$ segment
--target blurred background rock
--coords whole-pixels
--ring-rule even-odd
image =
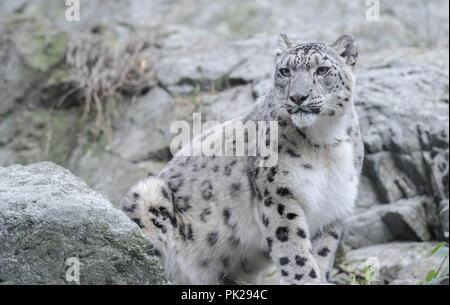
[[[367,22],[365,1],[245,0],[220,1],[204,0],[153,0],[81,1],[80,22],[67,22],[65,1],[39,0],[1,0],[0,5],[0,167],[44,161],[52,161],[67,168],[117,204],[126,189],[137,180],[157,173],[171,159],[169,124],[180,119],[190,120],[194,111],[202,113],[205,120],[226,120],[250,109],[258,96],[264,93],[270,84],[274,61],[274,46],[278,33],[283,32],[298,41],[334,41],[340,34],[351,33],[358,39],[360,57],[356,71],[357,83],[355,101],[360,118],[366,153],[356,213],[347,223],[341,253],[336,265],[336,281],[344,283],[343,274],[364,274],[362,259],[369,256],[380,256],[383,283],[419,283],[440,260],[427,257],[436,241],[445,239],[443,231],[448,231],[448,215],[438,213],[448,203],[449,119],[449,4],[447,0],[380,1],[380,22]]]

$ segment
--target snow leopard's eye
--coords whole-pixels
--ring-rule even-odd
[[[281,68],[283,69],[279,69],[279,73],[283,76],[285,77],[289,77],[291,74],[290,70],[287,68]]]
[[[317,74],[322,76],[327,74],[330,69],[331,68],[325,67],[319,67],[316,71]]]

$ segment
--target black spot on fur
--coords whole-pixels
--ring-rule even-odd
[[[295,263],[299,266],[304,266],[307,260],[307,258],[300,256],[296,255],[298,256],[295,256]]]
[[[279,187],[277,190],[277,194],[283,197],[292,197],[292,194],[290,190],[288,189],[290,188],[283,187]]]
[[[171,181],[170,181],[166,184],[168,184],[168,186],[173,193],[174,193],[178,192],[179,188],[179,185]]]
[[[266,238],[266,240],[268,247],[268,252],[270,253],[272,250],[273,239],[271,237],[267,237],[269,238]]]
[[[210,259],[205,259],[200,262],[200,266],[206,268],[204,267],[208,267],[210,262]]]
[[[178,196],[174,198],[174,202],[173,202],[175,210],[180,213],[183,213],[191,209],[192,207],[190,204],[190,197],[188,196]]]
[[[318,253],[319,256],[326,257],[330,251],[327,247],[323,247],[325,248],[320,249]]]
[[[297,235],[302,238],[306,238],[306,234],[304,230],[299,228],[297,230]]]
[[[287,265],[290,261],[288,257],[282,257],[279,259],[280,265]]]
[[[312,165],[308,163],[304,163],[302,166],[304,167],[302,168],[309,169],[313,169],[313,166]]]
[[[286,270],[282,269],[281,270],[281,275],[285,277],[287,277],[289,274]]]
[[[179,233],[183,240],[186,241],[186,238],[185,225],[183,224],[179,226]]]
[[[161,189],[161,190],[163,197],[169,200],[169,195],[166,189],[164,188]]]
[[[339,235],[335,232],[334,231],[330,231],[329,234],[331,236],[335,239],[338,240],[339,239]]]
[[[200,220],[205,223],[207,221],[206,216],[210,215],[211,214],[211,210],[210,208],[207,208],[203,209],[203,210],[200,215]]]
[[[267,177],[268,182],[273,182],[276,175],[278,171],[277,167],[272,167],[269,172],[269,173]]]
[[[259,174],[259,167],[257,167],[254,171],[254,178],[257,179]]]
[[[279,241],[284,242],[288,241],[289,237],[289,229],[286,227],[278,227],[276,230],[276,236]]]
[[[213,233],[209,233],[207,237],[208,242],[210,246],[214,246],[217,242],[218,238],[218,233],[216,232],[211,232]]]
[[[160,222],[156,220],[158,219],[152,218],[151,220],[154,226],[161,230],[161,232],[165,234],[167,231],[166,227]]]
[[[289,213],[285,216],[290,220],[291,220],[295,219],[298,215],[294,213]]]
[[[230,195],[233,197],[238,197],[239,193],[239,192],[241,189],[241,183],[232,183],[230,187],[231,188]]]
[[[330,272],[326,272],[326,280],[329,281],[330,277]]]
[[[269,219],[267,218],[265,214],[263,214],[262,217],[262,222],[265,227],[268,227],[269,223]]]
[[[217,172],[219,170],[219,166],[215,165],[212,170],[214,171],[212,172]]]
[[[141,197],[140,196],[139,194],[135,192],[134,194],[133,192],[133,197],[136,201],[137,200]]]
[[[208,180],[206,180],[202,182],[201,187],[201,195],[203,199],[207,201],[211,200],[213,196],[213,191],[212,193],[213,187],[212,183]]]
[[[279,122],[279,126],[284,127],[286,127],[288,125],[286,121],[282,120],[279,120],[278,124]]]
[[[158,217],[160,215],[160,211],[156,208],[154,207],[150,207],[148,211],[154,215]]]
[[[297,128],[296,130],[297,132],[302,138],[307,139],[307,138],[306,134],[301,131],[301,130]]]
[[[240,238],[234,235],[233,234],[230,238],[229,236],[229,240],[232,246],[237,247],[240,245]]]
[[[140,219],[138,218],[132,218],[131,220],[137,224],[140,228],[144,228],[144,225],[142,224]]]
[[[288,147],[285,149],[286,153],[288,153],[291,157],[296,158],[300,158],[301,156],[301,155],[295,152],[292,148]]]
[[[232,172],[232,168],[231,167],[227,165],[226,167],[225,165],[224,172],[224,173],[226,176],[230,176]]]
[[[192,224],[188,224],[187,240],[195,241],[194,240],[194,234],[192,226]]]
[[[225,257],[221,257],[221,261],[224,268],[227,269],[229,266],[229,257],[227,256],[223,256]]]
[[[295,274],[294,278],[296,278],[294,279],[299,281],[303,278],[303,274]]]
[[[266,197],[264,200],[264,205],[267,207],[269,207],[274,204],[273,202],[273,198],[271,197]]]
[[[279,214],[280,215],[282,216],[284,214],[285,206],[282,204],[278,204],[277,209],[277,210]]]
[[[230,209],[226,208],[224,209],[222,214],[224,219],[224,223],[229,226],[233,227],[229,222],[231,216],[231,212]]]
[[[172,215],[168,216],[170,217],[170,221],[173,227],[176,228],[178,224],[177,221],[176,217]]]
[[[129,206],[123,206],[122,209],[127,212],[133,213],[135,210],[137,206],[135,205],[137,204],[132,204],[132,205],[128,207]]]
[[[310,278],[314,278],[313,279],[317,277],[316,273],[317,272],[313,269],[312,268],[309,274]]]

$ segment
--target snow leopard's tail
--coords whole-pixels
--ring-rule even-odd
[[[149,177],[138,182],[129,189],[121,201],[119,207],[132,221],[136,222],[152,243],[156,250],[160,251],[164,249],[167,236],[172,229],[177,226],[177,219],[173,210],[172,198],[172,194],[165,181],[157,177]]]

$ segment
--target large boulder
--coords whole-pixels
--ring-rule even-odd
[[[0,168],[0,284],[68,284],[66,276],[67,268],[75,265],[74,260],[80,263],[79,276],[79,284],[166,284],[162,271],[150,245],[137,226],[120,211],[114,208],[106,198],[91,189],[80,179],[74,176],[67,170],[52,163],[47,162],[24,166],[16,165],[6,168]]]

